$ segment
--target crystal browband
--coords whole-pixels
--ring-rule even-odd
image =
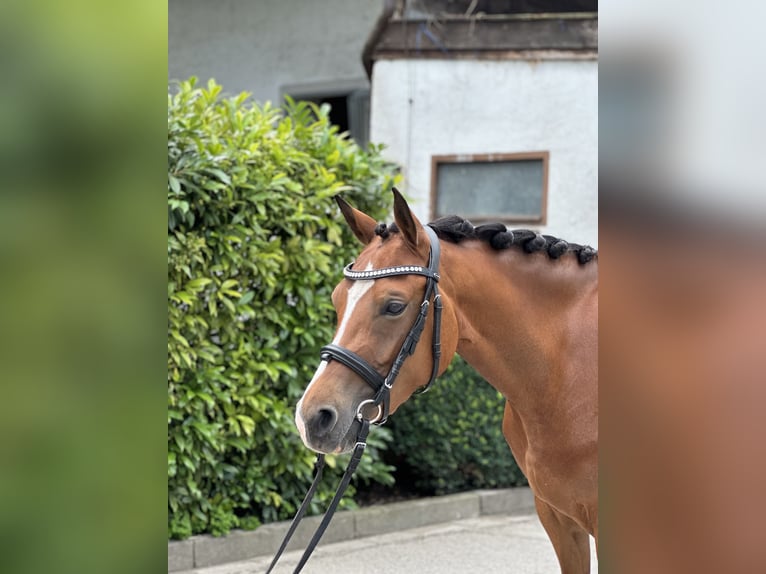
[[[365,271],[356,271],[352,270],[353,263],[346,266],[343,271],[345,277],[351,280],[367,280],[400,275],[410,275],[414,274],[432,278],[437,281],[439,280],[439,275],[428,268],[420,266],[399,266],[376,269]]]

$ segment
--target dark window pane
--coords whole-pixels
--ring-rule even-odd
[[[539,220],[543,215],[543,161],[536,159],[491,162],[451,163],[439,163],[437,167],[437,199],[436,206],[437,216],[457,214],[470,218],[509,218]]]

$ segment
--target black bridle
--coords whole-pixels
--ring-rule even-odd
[[[426,278],[425,291],[418,315],[397,354],[387,375],[383,376],[363,358],[348,349],[332,344],[324,346],[319,353],[323,361],[335,360],[352,370],[371,386],[375,394],[373,398],[362,401],[357,408],[356,418],[360,424],[353,453],[333,499],[293,573],[299,573],[309,558],[327,527],[360,461],[365,448],[370,424],[382,425],[388,420],[390,405],[390,392],[406,358],[413,354],[425,326],[430,306],[434,306],[433,337],[433,365],[430,380],[417,392],[422,393],[428,390],[438,374],[441,352],[440,338],[442,303],[438,288],[439,274],[440,246],[438,237],[432,227],[426,226],[425,230],[430,240],[430,249],[427,267],[408,265],[361,271],[354,271],[351,263],[343,269],[344,276],[350,280],[375,280],[388,277],[408,275],[420,275]],[[318,453],[315,465],[315,477],[282,542],[266,573],[270,573],[275,566],[305,513],[321,479],[325,456]],[[368,405],[379,408],[374,419],[366,419],[362,410]]]
[[[427,391],[437,376],[441,353],[440,336],[442,302],[438,291],[440,251],[439,239],[436,234],[429,226],[424,227],[430,239],[430,249],[428,267],[410,265],[390,267],[365,271],[354,271],[351,263],[343,270],[344,276],[351,281],[370,280],[406,275],[418,275],[426,277],[426,285],[419,313],[404,341],[387,375],[383,376],[363,358],[348,349],[332,344],[324,346],[320,352],[321,358],[326,361],[336,360],[352,370],[364,380],[375,392],[375,396],[359,405],[357,419],[361,418],[361,410],[365,405],[379,406],[378,416],[370,423],[381,425],[388,420],[390,401],[390,392],[402,366],[407,357],[413,354],[424,329],[432,297],[434,309],[433,336],[433,366],[430,380],[421,388],[420,393]]]

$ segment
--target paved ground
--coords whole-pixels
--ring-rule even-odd
[[[333,544],[319,545],[304,569],[304,574],[437,574],[495,573],[504,572],[519,574],[557,574],[559,570],[553,549],[535,514],[515,516],[483,516]],[[271,560],[269,556],[257,559],[186,571],[186,574],[263,574]],[[303,552],[297,551],[284,554],[274,574],[290,574]],[[592,550],[592,572],[598,572],[595,550]]]

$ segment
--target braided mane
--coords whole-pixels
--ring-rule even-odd
[[[514,247],[519,247],[526,253],[545,251],[550,259],[557,259],[566,253],[572,253],[576,255],[580,264],[585,264],[597,258],[598,252],[590,246],[571,243],[556,237],[542,234],[526,229],[508,230],[503,223],[492,223],[475,226],[466,219],[453,215],[441,218],[429,224],[434,230],[439,238],[457,244],[464,240],[480,240],[488,243],[493,249],[502,250]],[[375,230],[375,234],[386,240],[390,233],[399,233],[396,223],[389,224],[379,223]]]

